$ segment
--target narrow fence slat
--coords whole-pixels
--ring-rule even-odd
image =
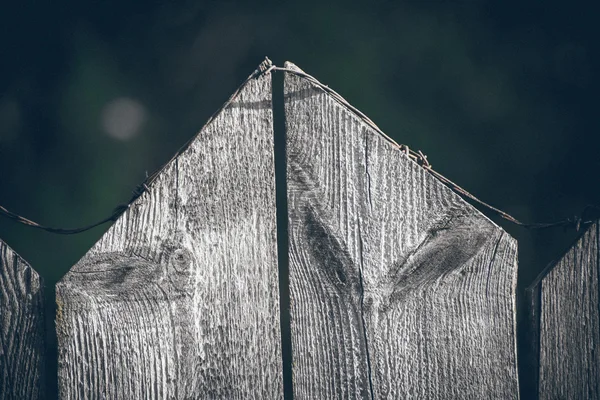
[[[44,301],[42,280],[29,264],[0,239],[0,399],[40,399],[45,398],[44,386],[45,380],[45,354]]]
[[[283,397],[276,234],[275,186],[273,156],[273,139],[270,74],[249,79],[236,96],[161,173],[151,186],[123,215],[57,286],[57,326],[59,345],[59,389],[62,399],[151,399],[243,398],[274,399]]]
[[[538,391],[540,399],[600,399],[600,345],[599,250],[599,226],[597,222],[592,225],[558,262],[544,271],[532,286],[528,289],[532,306],[537,308],[531,313],[536,318],[532,322],[534,328],[539,329],[534,342],[537,347],[538,363]]]
[[[516,321],[515,310],[517,254],[515,240],[439,182],[378,134],[347,108],[308,80],[291,73],[285,73],[285,106],[287,134],[290,282],[294,395],[299,399],[359,398],[488,399],[514,399],[519,397],[516,359]]]

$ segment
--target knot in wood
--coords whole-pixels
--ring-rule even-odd
[[[190,265],[192,262],[192,256],[189,250],[184,248],[180,248],[175,250],[171,256],[171,264],[175,270],[175,271],[180,272],[184,272],[189,269]]]

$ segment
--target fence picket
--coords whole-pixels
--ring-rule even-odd
[[[44,303],[42,280],[29,264],[24,260],[5,243],[0,239],[0,399],[44,399],[45,354]]]
[[[558,262],[546,269],[536,280],[528,290],[533,329],[532,340],[536,358],[535,362],[539,399],[600,399],[600,344],[599,249],[599,225],[597,221],[589,228]]]
[[[517,256],[515,240],[439,182],[379,135],[346,107],[308,80],[291,73],[285,73],[285,106],[287,134],[290,282],[294,394],[297,399],[357,398],[498,399],[519,398],[516,361],[515,304]]]
[[[282,377],[276,242],[271,79],[268,73],[248,80],[233,100],[205,127],[182,153],[168,164],[146,192],[132,204],[99,241],[57,285],[57,328],[59,344],[59,388],[62,399],[241,398],[282,399]]]

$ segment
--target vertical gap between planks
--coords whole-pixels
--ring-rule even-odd
[[[276,197],[276,205],[277,245],[279,280],[280,310],[280,322],[281,332],[284,400],[293,400],[292,373],[292,356],[289,283],[288,218],[287,186],[286,173],[287,169],[286,160],[286,137],[285,114],[283,81],[284,74],[273,73],[272,78],[272,100],[274,139],[274,150]]]
[[[539,400],[540,344],[542,278],[536,279],[530,286],[517,293],[517,364],[520,399],[524,399]]]
[[[45,342],[45,356],[46,364],[43,366],[45,374],[45,382],[42,382],[42,387],[46,391],[40,398],[53,399],[59,399],[58,378],[58,344],[56,328],[56,316],[57,312],[56,295],[56,288],[55,284],[47,286],[44,281],[44,296],[45,300],[44,309],[44,324],[45,330],[44,334]]]

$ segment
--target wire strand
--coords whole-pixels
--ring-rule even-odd
[[[267,57],[259,66],[238,88],[230,97],[209,119],[200,131],[212,122],[216,116],[225,108],[232,103],[246,84],[250,80],[274,71],[279,71],[289,73],[305,79],[322,90],[343,106],[352,112],[393,146],[405,153],[407,157],[418,164],[436,179],[462,197],[468,199],[498,216],[516,225],[529,229],[544,229],[556,227],[574,227],[578,232],[582,227],[593,223],[600,215],[600,205],[587,205],[580,215],[553,222],[543,223],[525,223],[505,212],[481,200],[460,186],[433,169],[426,155],[419,150],[415,152],[406,145],[396,143],[393,139],[386,134],[370,119],[366,115],[346,101],[343,97],[334,90],[323,84],[311,75],[296,69],[275,66]],[[134,190],[131,198],[128,203],[117,206],[111,215],[97,222],[83,227],[70,229],[50,227],[42,225],[13,212],[0,205],[0,214],[19,223],[49,232],[64,235],[81,233],[111,221],[116,221],[130,206],[135,200],[151,187],[153,183],[163,170],[184,151],[188,148],[197,135],[189,139],[171,159],[149,176]],[[597,212],[592,218],[585,215],[593,210]]]
[[[517,225],[530,229],[541,229],[564,226],[575,226],[578,231],[582,226],[591,224],[595,220],[584,220],[584,213],[590,209],[600,210],[599,206],[592,205],[586,206],[581,215],[554,222],[544,223],[525,223],[505,212],[481,200],[449,179],[433,169],[426,156],[420,150],[416,151],[412,150],[406,145],[399,144],[386,134],[369,118],[366,115],[346,101],[342,96],[328,86],[323,84],[312,76],[302,71],[285,67],[272,66],[269,70],[281,71],[293,74],[301,77],[307,80],[324,91],[339,103],[352,112],[393,146],[406,153],[408,157],[417,163],[434,177],[459,195],[472,201],[504,219]]]

